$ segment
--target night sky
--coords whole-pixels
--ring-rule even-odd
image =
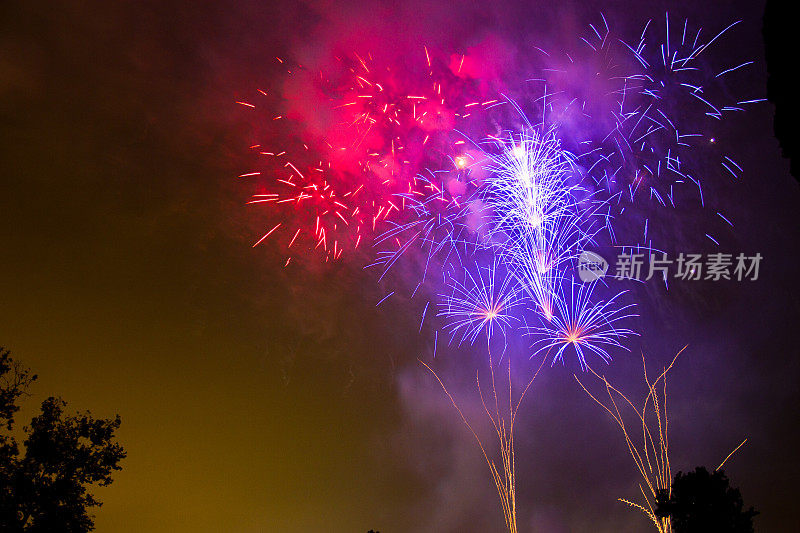
[[[425,44],[456,50],[497,42],[516,69],[531,43],[559,44],[601,11],[623,33],[665,13],[718,29],[739,18],[744,23],[713,53],[754,60],[741,92],[754,98],[767,96],[761,25],[763,2],[634,2],[502,2],[340,4],[335,2],[5,2],[0,10],[0,341],[39,375],[24,413],[29,415],[47,395],[62,395],[72,409],[91,409],[96,416],[122,415],[119,439],[129,453],[111,487],[98,489],[97,532],[366,532],[501,532],[503,518],[481,454],[434,379],[416,361],[433,357],[430,331],[418,332],[422,301],[396,297],[376,308],[374,303],[396,288],[354,260],[325,265],[310,259],[283,268],[284,255],[268,245],[250,248],[265,230],[257,212],[243,206],[252,192],[237,177],[252,165],[253,116],[233,102],[279,82],[275,56],[309,58],[331,46],[407,49]],[[713,206],[733,219],[736,229],[703,228],[682,209],[670,213],[660,236],[676,251],[717,251],[702,234],[713,229],[724,251],[763,254],[758,282],[687,283],[665,293],[659,286],[644,288],[634,351],[618,353],[607,375],[638,394],[641,350],[656,368],[688,344],[670,378],[672,471],[715,466],[746,437],[748,442],[725,466],[747,505],[757,507],[756,531],[800,531],[796,500],[800,368],[797,349],[799,236],[797,218],[800,193],[772,133],[773,105],[764,102],[725,122],[717,133],[745,170],[738,182],[709,180]],[[544,368],[521,412],[518,430],[518,506],[521,531],[646,531],[647,519],[615,500],[638,495],[638,474],[612,421],[577,388],[571,364]],[[468,399],[477,350],[450,349],[436,354],[445,378],[476,414]]]

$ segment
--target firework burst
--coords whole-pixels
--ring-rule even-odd
[[[313,248],[322,247],[326,261],[340,259],[342,249],[356,248],[385,231],[384,223],[392,222],[389,233],[418,217],[421,198],[437,194],[455,201],[472,163],[464,138],[455,128],[465,129],[467,120],[498,104],[498,100],[483,96],[476,80],[459,74],[424,48],[424,63],[406,65],[402,68],[381,64],[369,54],[338,57],[334,68],[313,75],[300,65],[287,69],[288,76],[297,78],[321,102],[313,110],[293,96],[285,100],[286,113],[274,115],[275,97],[260,89],[258,97],[269,102],[262,107],[250,101],[237,101],[239,105],[259,112],[264,123],[280,121],[289,138],[267,139],[250,147],[257,153],[274,160],[240,176],[259,180],[259,189],[249,202],[284,207],[294,201],[296,206],[320,205],[305,209],[315,216],[279,208],[276,213],[283,221],[269,228],[261,237],[288,231],[294,236],[314,236]],[[328,235],[348,228],[352,235],[332,238]],[[304,182],[305,192],[295,194],[299,181]],[[331,224],[325,224],[328,214],[340,218]],[[423,172],[442,177],[420,178]],[[285,168],[292,172],[287,178]]]
[[[537,309],[548,319],[552,317],[554,295],[563,277],[566,264],[576,256],[582,248],[591,243],[599,227],[594,219],[599,206],[579,183],[573,155],[562,149],[554,131],[533,128],[525,134],[509,136],[504,141],[494,140],[501,150],[496,154],[487,153],[489,176],[479,194],[488,212],[488,240],[516,276],[522,288],[537,304]]]
[[[555,300],[557,310],[550,320],[531,328],[530,332],[535,338],[533,346],[536,355],[555,349],[551,364],[564,360],[564,355],[568,348],[573,349],[582,370],[587,370],[586,355],[593,354],[608,364],[612,358],[608,350],[612,348],[627,350],[622,342],[626,337],[637,334],[630,329],[616,326],[618,322],[637,315],[628,312],[635,304],[621,305],[617,301],[625,292],[618,293],[605,300],[599,300],[592,297],[597,282],[586,284],[580,284],[572,282],[568,294],[562,292]]]
[[[448,283],[452,289],[449,294],[444,295],[438,316],[446,318],[447,324],[444,328],[449,331],[454,339],[458,338],[458,345],[467,342],[472,345],[481,333],[485,333],[488,343],[496,332],[505,338],[507,329],[521,320],[513,314],[515,307],[519,306],[522,302],[512,277],[498,272],[499,265],[497,261],[486,268],[476,264],[473,273],[472,269],[466,269],[463,281],[451,278]]]

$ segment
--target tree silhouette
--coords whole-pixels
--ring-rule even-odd
[[[783,157],[790,159],[790,173],[800,182],[800,162],[798,140],[795,126],[798,120],[798,105],[795,96],[794,83],[790,82],[794,74],[794,55],[791,51],[792,47],[793,18],[789,15],[790,4],[777,0],[767,0],[765,8],[762,31],[765,45],[765,57],[768,74],[767,89],[767,98],[775,105],[775,110],[773,126],[775,135],[779,142]]]
[[[665,491],[660,492],[656,500],[657,506],[655,512],[657,516],[670,517],[673,533],[750,533],[754,532],[752,520],[758,513],[751,506],[749,510],[743,510],[743,502],[739,489],[731,487],[727,477],[721,469],[710,473],[703,467],[698,467],[692,472],[684,473],[678,472],[673,481],[671,498]]]
[[[120,444],[114,442],[114,435],[121,423],[119,416],[112,419],[94,419],[89,411],[72,416],[64,414],[66,403],[59,398],[49,397],[42,403],[40,412],[23,430],[25,437],[22,452],[13,432],[16,414],[20,408],[18,401],[37,378],[11,357],[10,351],[0,348],[0,531],[33,533],[46,532],[81,533],[94,530],[94,519],[87,511],[102,504],[86,489],[91,485],[105,486],[112,482],[111,473],[120,469],[119,463],[127,455]]]

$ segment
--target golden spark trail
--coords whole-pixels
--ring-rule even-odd
[[[491,476],[497,490],[507,529],[511,533],[518,533],[516,516],[514,430],[517,414],[525,396],[547,359],[543,358],[542,362],[519,396],[518,400],[514,403],[511,375],[511,361],[508,357],[508,415],[503,412],[497,392],[494,365],[490,354],[489,362],[491,381],[491,392],[494,403],[494,411],[488,406],[480,382],[479,371],[476,371],[476,382],[482,405],[498,439],[499,445],[499,461],[490,457],[481,439],[437,373],[421,359],[420,363],[431,372],[438,382],[465,424],[477,442],[490,471]]]
[[[671,498],[672,477],[669,459],[668,422],[667,409],[667,374],[679,356],[686,349],[686,345],[676,355],[668,366],[651,382],[648,377],[644,354],[642,357],[644,380],[648,388],[641,410],[623,393],[609,383],[607,379],[588,367],[589,372],[602,382],[608,395],[608,404],[590,392],[577,376],[572,374],[587,395],[610,414],[622,431],[630,454],[644,482],[639,485],[645,504],[641,505],[626,499],[618,500],[642,511],[654,524],[659,533],[668,533],[672,531],[670,517],[658,517],[655,513],[654,503],[657,496],[662,493]],[[618,403],[630,405],[641,425],[641,445],[637,444],[626,423]]]

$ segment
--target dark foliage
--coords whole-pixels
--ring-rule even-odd
[[[694,472],[678,473],[673,480],[671,499],[664,493],[658,494],[656,514],[661,517],[670,516],[674,533],[753,533],[753,517],[759,513],[752,508],[744,510],[742,498],[739,490],[730,486],[728,478],[721,470],[710,473],[703,467],[697,467]]]
[[[112,482],[111,474],[120,468],[119,463],[126,455],[121,445],[114,441],[114,435],[121,422],[119,416],[112,419],[94,419],[89,412],[65,415],[66,402],[51,396],[42,403],[40,412],[24,429],[25,438],[22,451],[12,432],[16,414],[19,410],[18,401],[36,377],[12,358],[8,351],[0,348],[0,531],[12,533],[21,532],[31,533],[46,532],[83,533],[94,529],[94,521],[88,510],[102,504],[86,489],[92,485],[106,486]]]
[[[800,158],[798,158],[798,136],[796,132],[796,126],[798,122],[798,109],[794,78],[796,74],[796,62],[794,28],[793,3],[782,0],[767,0],[763,23],[763,32],[768,73],[767,93],[768,99],[775,105],[774,131],[781,147],[783,156],[790,159],[791,174],[800,181]]]

